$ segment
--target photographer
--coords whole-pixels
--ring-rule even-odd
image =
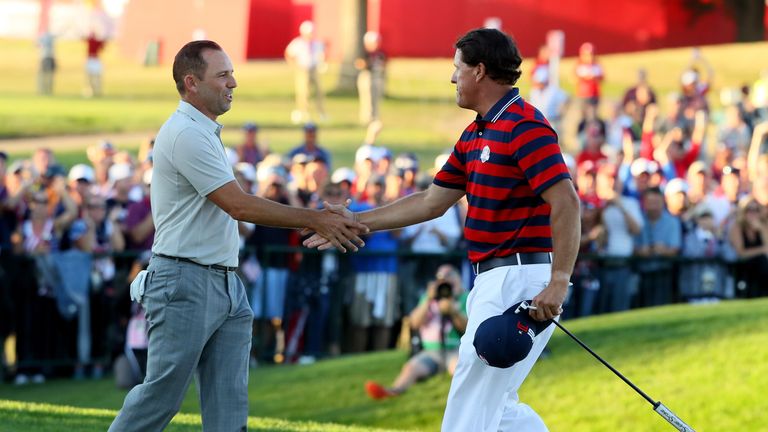
[[[368,381],[365,386],[367,394],[374,399],[381,399],[402,394],[414,383],[446,370],[452,375],[458,359],[458,349],[461,334],[465,331],[467,323],[466,308],[467,293],[462,287],[460,274],[453,265],[445,264],[438,267],[435,280],[430,282],[418,305],[410,314],[411,327],[421,335],[423,350],[408,360],[393,383],[391,387],[385,387],[373,381]]]

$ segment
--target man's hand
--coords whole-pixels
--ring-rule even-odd
[[[445,316],[449,316],[453,315],[454,311],[454,302],[453,298],[443,298],[438,301],[438,308],[441,314]]]
[[[531,310],[529,313],[532,318],[538,321],[547,321],[561,314],[562,312],[562,305],[566,297],[569,284],[569,281],[552,280],[545,289],[532,299],[532,303],[536,308],[536,310]]]
[[[327,214],[335,215],[350,224],[350,223],[356,227],[353,233],[355,243],[360,247],[364,247],[364,241],[357,236],[361,234],[365,234],[369,232],[368,228],[361,224],[355,221],[354,213],[347,208],[352,200],[347,200],[344,205],[335,204],[331,204],[326,201],[323,202],[323,212]],[[345,253],[344,249],[333,243],[333,239],[325,235],[317,229],[309,228],[302,231],[302,235],[307,235],[313,232],[315,233],[303,242],[304,247],[315,248],[319,250],[326,250],[335,247]],[[357,247],[353,244],[351,250],[358,251]],[[350,237],[345,238],[350,240]]]
[[[335,247],[340,251],[344,253],[348,249],[355,251],[366,244],[358,235],[369,233],[369,229],[355,220],[354,213],[350,211],[347,207],[350,203],[349,199],[344,205],[335,205],[331,204],[326,201],[323,202],[323,209],[318,211],[321,225],[311,227],[301,231],[303,235],[313,232],[315,233],[303,242],[304,246],[311,248],[317,247],[320,251]]]

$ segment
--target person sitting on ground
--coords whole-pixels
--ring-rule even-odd
[[[445,264],[439,267],[434,281],[430,282],[419,304],[410,314],[411,328],[418,329],[422,342],[423,350],[408,360],[390,388],[369,380],[365,385],[366,391],[371,398],[378,400],[403,394],[415,382],[435,375],[441,371],[448,371],[452,376],[458,359],[459,340],[467,326],[466,303],[468,292],[464,290],[461,284],[461,275],[453,265]]]

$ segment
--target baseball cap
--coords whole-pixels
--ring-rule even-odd
[[[534,338],[550,325],[551,321],[540,322],[533,319],[528,313],[527,306],[531,304],[530,299],[515,304],[502,314],[488,318],[479,325],[476,331],[473,344],[480,359],[490,366],[500,368],[508,368],[521,361],[527,357],[533,345]]]
[[[364,144],[358,148],[355,154],[355,162],[359,164],[368,159],[369,159],[375,162],[379,161],[381,157],[380,153],[377,151],[375,146],[368,144]]]
[[[256,178],[259,183],[266,181],[269,177],[275,175],[284,178],[287,176],[287,172],[285,170],[282,166],[273,166],[260,164],[256,172]]]
[[[394,162],[395,168],[399,170],[418,170],[419,166],[418,160],[414,154],[408,153],[405,153],[398,155]]]
[[[690,85],[696,82],[698,77],[698,74],[693,70],[689,69],[684,72],[681,76],[681,83],[684,85]]]
[[[113,154],[117,151],[116,150],[114,146],[110,141],[106,140],[102,140],[99,145],[101,149],[105,151],[106,153]]]
[[[8,160],[8,154],[6,152],[2,151],[0,151],[0,159],[2,159],[6,161]]]
[[[331,177],[331,183],[340,183],[346,181],[353,184],[356,179],[356,174],[352,168],[346,167],[340,167],[334,171]]]
[[[252,122],[248,122],[243,125],[243,130],[248,131],[258,131],[259,128],[257,124]]]
[[[150,168],[146,170],[145,170],[142,176],[142,180],[144,184],[149,185],[151,185],[153,174],[153,170],[154,169]]]
[[[306,164],[315,160],[315,159],[314,155],[305,153],[296,153],[292,158],[292,163],[295,164]]]
[[[709,172],[708,171],[708,167],[705,161],[697,160],[690,165],[688,171],[687,170],[688,175],[690,175],[704,172],[705,173]]]
[[[644,158],[639,158],[631,163],[630,170],[632,176],[638,176],[644,173],[653,174],[658,171],[658,164],[654,161]]]
[[[80,180],[84,180],[89,183],[93,183],[95,179],[95,174],[93,169],[91,166],[84,164],[75,164],[70,170],[68,174],[68,179],[70,182]]]
[[[130,164],[120,163],[122,164],[115,164],[110,167],[108,171],[108,177],[110,184],[120,180],[133,177],[133,170]]]
[[[317,130],[317,126],[315,123],[311,122],[308,122],[304,124],[303,129],[306,131],[315,131]]]
[[[674,178],[668,182],[664,190],[665,194],[683,193],[687,193],[688,189],[688,185],[686,181],[680,178]]]
[[[235,165],[235,171],[243,176],[247,180],[250,182],[254,182],[256,179],[256,168],[251,164],[247,162],[240,162]]]

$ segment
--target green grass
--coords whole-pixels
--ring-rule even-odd
[[[663,402],[699,432],[761,431],[768,420],[765,392],[768,384],[768,299],[726,302],[714,305],[678,305],[569,321],[565,325],[592,348],[652,397]],[[250,414],[259,417],[251,422],[279,417],[294,422],[314,422],[412,430],[438,430],[450,381],[448,376],[440,376],[415,386],[402,397],[378,402],[371,401],[364,394],[362,386],[366,379],[388,382],[395,376],[406,357],[401,351],[341,357],[307,366],[260,367],[252,372],[250,383]],[[557,329],[550,345],[553,355],[539,362],[520,391],[522,400],[534,407],[553,431],[584,432],[619,431],[645,432],[672,430],[661,417],[653,413],[649,404]],[[0,399],[111,411],[73,411],[71,415],[61,407],[9,406],[9,402],[0,402],[0,430],[64,430],[55,426],[60,421],[73,425],[65,430],[102,430],[122,401],[125,392],[115,389],[110,380],[83,382],[57,380],[43,385],[22,387],[0,386]],[[190,389],[181,411],[191,415],[199,412],[194,389]],[[50,426],[29,427],[26,421],[47,421]],[[9,421],[25,427],[20,429],[2,429]],[[197,416],[183,417],[197,423]],[[327,430],[340,430],[331,425]]]
[[[66,165],[85,160],[83,148],[97,142],[100,133],[142,132],[117,141],[125,149],[136,149],[142,137],[153,134],[166,119],[178,100],[170,78],[169,65],[148,68],[141,66],[139,60],[118,57],[117,46],[109,45],[105,53],[105,98],[85,99],[81,97],[83,85],[83,47],[81,42],[62,41],[57,46],[60,68],[56,76],[55,97],[43,97],[35,94],[37,55],[33,42],[0,39],[0,66],[5,78],[0,84],[0,146],[17,158],[28,155],[34,148],[16,143],[14,149],[3,143],[2,138],[81,134],[96,134],[84,137],[82,142],[59,149],[54,139],[51,143]],[[396,151],[414,151],[426,161],[453,145],[460,131],[474,115],[455,106],[453,86],[449,82],[452,66],[451,59],[393,59],[389,65],[388,98],[383,104],[382,115],[385,127],[378,141]],[[219,119],[225,126],[223,139],[226,145],[236,145],[240,137],[239,126],[248,121],[256,121],[263,126],[262,135],[276,151],[283,152],[301,141],[301,131],[288,121],[292,104],[292,75],[282,61],[259,61],[234,65],[239,85],[232,110]],[[638,67],[645,66],[660,96],[676,89],[680,73],[691,57],[688,49],[665,50],[599,57],[606,71],[604,91],[607,100],[616,100],[633,81]],[[701,51],[711,62],[717,72],[711,97],[716,107],[719,89],[754,82],[764,65],[758,61],[768,49],[768,42],[704,47]],[[365,134],[364,128],[357,124],[357,102],[354,97],[334,96],[327,98],[327,109],[331,117],[320,129],[320,142],[334,153],[334,166],[349,165]],[[570,92],[573,88],[573,58],[562,61],[561,83]],[[326,89],[334,89],[339,65],[333,65],[322,78]],[[575,148],[572,131],[566,130],[561,143],[568,149]],[[527,94],[527,73],[521,81],[522,94]],[[524,74],[528,69],[528,62],[523,64]]]

